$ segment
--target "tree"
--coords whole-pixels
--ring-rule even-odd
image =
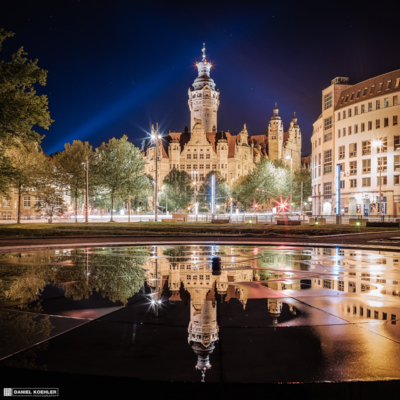
[[[67,207],[64,200],[64,195],[62,190],[56,187],[50,186],[44,186],[38,191],[37,196],[38,201],[35,205],[35,210],[41,212],[45,215],[49,217],[49,222],[51,223],[54,216],[59,216],[63,215],[67,211]]]
[[[212,181],[211,177],[215,175],[216,185],[216,204],[223,204],[229,201],[230,195],[230,188],[223,176],[219,171],[210,171],[205,177],[204,181],[200,187],[198,192],[199,200],[200,205],[208,207],[211,203]]]
[[[20,223],[21,209],[21,199],[23,194],[28,194],[33,190],[39,186],[43,186],[43,177],[45,177],[46,163],[48,163],[45,154],[38,150],[38,145],[34,142],[29,142],[19,146],[15,146],[8,149],[6,154],[10,159],[13,171],[9,178],[10,187],[16,191],[18,200],[17,201],[17,223]]]
[[[43,137],[33,130],[33,126],[38,126],[48,130],[52,122],[48,108],[48,100],[46,95],[37,95],[35,89],[35,84],[46,85],[47,71],[43,70],[38,67],[38,60],[29,60],[25,57],[27,54],[21,46],[13,55],[10,62],[0,61],[0,142],[8,146],[15,143],[15,139],[24,142],[32,140],[39,143]],[[0,29],[0,52],[5,39],[12,37],[14,33]]]
[[[94,162],[93,156],[94,154],[92,146],[87,142],[82,142],[78,140],[74,140],[72,144],[68,143],[64,146],[64,151],[57,154],[56,153],[53,159],[59,175],[60,182],[64,189],[70,190],[72,193],[74,198],[75,214],[75,222],[77,222],[78,208],[78,198],[84,191],[86,187],[86,173],[84,164],[87,156],[89,163],[89,192],[91,191],[96,183],[92,172],[93,160]]]
[[[249,173],[247,177],[237,181],[234,186],[234,197],[239,199],[243,203],[260,202],[273,205],[278,198],[288,196],[290,192],[290,169],[280,161],[272,161],[269,159],[262,159],[260,163]]]
[[[0,147],[0,194],[8,198],[9,196],[9,182],[11,177],[14,172],[14,167],[13,169],[12,163],[9,157],[6,156],[4,148]]]
[[[311,172],[306,168],[302,166],[302,167],[296,170],[293,175],[293,200],[296,204],[300,204],[301,200],[301,184],[303,181],[303,201],[312,195],[312,176]]]
[[[148,186],[148,181],[144,174],[144,167],[145,163],[139,148],[128,142],[128,137],[124,135],[119,139],[113,138],[107,143],[103,142],[101,146],[96,149],[94,164],[98,187],[105,189],[111,199],[111,223],[113,220],[113,213],[114,203],[116,196],[125,199],[129,196],[134,196],[138,194]]]
[[[176,209],[180,210],[184,209],[188,207],[191,201],[193,194],[193,187],[190,175],[185,171],[181,171],[173,168],[164,179],[163,184],[164,188],[161,197],[161,202],[165,197],[163,196],[168,196],[168,204],[172,209]]]

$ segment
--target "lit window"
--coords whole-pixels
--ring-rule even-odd
[[[387,176],[385,176],[379,177],[378,175],[377,180],[377,186],[380,186],[381,185],[380,183],[382,177],[382,187],[383,186],[387,185]]]
[[[389,98],[385,98],[384,101],[384,108],[389,107]]]
[[[350,108],[348,111],[348,117],[351,117],[352,115],[352,111]]]
[[[324,96],[324,110],[326,110],[331,107],[332,107],[332,101],[333,97],[332,96],[332,92],[329,93]]]
[[[30,196],[24,196],[23,200],[23,204],[24,208],[29,208],[31,205],[31,200]]]
[[[369,112],[372,111],[372,102],[369,102],[368,105],[368,110]]]
[[[394,136],[394,149],[395,151],[400,149],[400,136]]]
[[[380,172],[387,172],[387,157],[378,157],[378,159],[377,166],[378,164],[377,170],[378,174]]]
[[[367,178],[362,178],[362,187],[370,187],[371,185],[371,178],[369,177]]]
[[[332,128],[332,117],[327,117],[329,118],[324,119],[324,130],[327,130]]]
[[[361,105],[361,114],[365,112],[365,105]]]
[[[358,115],[358,106],[354,108],[354,115]]]
[[[380,109],[380,100],[377,100],[376,103],[376,110]]]
[[[357,143],[352,143],[351,145],[350,143],[349,150],[349,157],[356,157],[357,155]]]
[[[350,179],[350,188],[356,188],[357,186],[357,180],[355,179]]]
[[[339,146],[339,160],[341,159],[345,159],[345,146]]]
[[[380,138],[381,144],[382,142],[381,146],[377,147],[377,153],[382,153],[380,152],[384,153],[387,152],[387,137],[383,137],[385,138]]]
[[[398,103],[398,96],[396,95],[397,96],[393,96],[393,106],[396,106]]]
[[[400,171],[400,155],[395,155],[394,158],[394,171]]]
[[[328,151],[324,151],[324,174],[333,172],[332,171],[332,150],[326,150]]]
[[[400,175],[394,175],[394,185],[398,185],[400,184],[400,180],[398,179],[400,179]]]
[[[357,161],[352,161],[349,163],[350,167],[350,175],[357,175]]]
[[[350,125],[348,128],[348,135],[351,135],[352,133],[352,128]]]
[[[371,159],[365,159],[363,160],[362,161],[362,172],[363,174],[367,174],[371,173]]]

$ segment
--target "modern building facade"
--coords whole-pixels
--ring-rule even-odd
[[[335,215],[335,192],[339,181],[341,195],[340,204],[340,213],[344,215],[364,216],[371,215],[400,215],[400,130],[398,122],[400,111],[398,99],[400,95],[400,69],[350,86],[348,78],[335,78],[329,87],[322,91],[322,113],[313,125],[312,146],[312,167],[313,213],[319,215]],[[339,163],[341,170],[338,177],[337,167]],[[381,208],[379,198],[381,192]]]
[[[182,132],[171,132],[159,140],[158,152],[158,177],[159,191],[166,175],[174,168],[188,172],[199,182],[203,181],[209,171],[219,171],[229,184],[237,177],[248,174],[262,158],[269,158],[273,160],[282,160],[290,165],[290,161],[286,157],[291,156],[293,160],[293,170],[301,166],[301,131],[295,115],[285,133],[277,104],[273,110],[273,115],[264,134],[250,136],[245,123],[242,131],[233,136],[230,132],[218,131],[217,126],[217,116],[220,103],[220,92],[210,74],[213,65],[208,61],[203,46],[202,53],[202,60],[197,63],[198,75],[188,93],[188,102],[190,114],[190,132],[188,127]],[[154,177],[156,168],[156,146],[145,140],[142,144],[142,150],[146,163],[146,173]]]

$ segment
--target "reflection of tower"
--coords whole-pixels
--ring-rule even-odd
[[[214,342],[218,340],[218,332],[219,330],[216,319],[216,303],[212,301],[205,301],[205,302],[200,312],[196,309],[191,302],[191,317],[188,330],[188,342],[197,356],[197,363],[196,368],[202,371],[203,377],[203,381],[206,370],[210,369],[211,367],[209,356],[213,351],[215,347]]]
[[[296,308],[291,304],[289,304],[289,311],[290,311],[292,315],[296,315]]]
[[[268,303],[268,310],[272,318],[272,322],[273,324],[277,324],[278,322],[278,318],[281,314],[282,310],[282,301],[281,301],[274,299],[267,299]]]

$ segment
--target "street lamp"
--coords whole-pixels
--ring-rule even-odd
[[[378,166],[380,163],[380,169],[379,167],[380,175],[380,184],[378,208],[379,211],[378,214],[382,214],[382,170],[383,166],[382,161],[383,163],[382,155],[380,157],[380,161],[378,158]],[[382,150],[383,141],[381,140],[373,140],[372,142],[372,146],[380,149],[380,154],[382,154]]]
[[[81,164],[85,166],[86,191],[85,192],[85,222],[88,223],[88,156],[86,156],[86,161]]]
[[[197,181],[197,179],[198,171],[193,171],[191,173],[193,176],[194,183],[193,181],[194,189],[194,203],[195,215],[199,214],[198,213],[198,209],[196,199],[197,185],[196,187]]]
[[[155,159],[156,169],[155,174],[154,203],[154,221],[157,222],[158,220],[157,216],[158,206],[158,154],[159,140],[162,139],[162,135],[160,134],[159,133],[158,123],[156,123],[156,129],[154,129],[154,125],[152,125],[150,135],[151,143],[155,143],[156,151]]]
[[[291,169],[290,167],[290,212],[292,212],[292,149],[290,149],[291,153],[291,155],[286,156],[286,159],[290,159],[291,163],[290,164]]]
[[[231,193],[230,212],[231,216],[233,212],[233,180],[236,178],[232,178],[232,174],[233,174],[231,171]]]

